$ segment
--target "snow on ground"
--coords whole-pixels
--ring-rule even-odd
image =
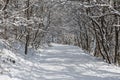
[[[6,55],[9,51],[13,56],[11,56],[15,61],[15,63],[5,62],[1,62],[0,68],[6,69],[0,74],[0,80],[120,80],[120,68],[117,67],[113,65],[110,65],[99,60],[89,55],[84,53],[80,48],[73,46],[64,45],[56,44],[51,44],[52,46],[45,49],[39,49],[38,51],[32,50],[34,49],[29,49],[29,53],[26,57],[24,54],[24,50],[22,45],[14,44],[12,46],[17,49],[10,51],[11,50],[6,51],[2,51],[6,53]],[[15,53],[12,53],[13,52]]]

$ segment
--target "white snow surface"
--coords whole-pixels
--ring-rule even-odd
[[[110,65],[98,59],[87,54],[81,49],[75,46],[71,46],[58,44],[52,43],[51,46],[46,48],[37,50],[37,51],[33,49],[29,49],[29,51],[28,55],[24,55],[24,50],[23,45],[19,45],[15,44],[12,45],[16,51],[14,50],[11,51],[6,49],[4,50],[3,49],[3,53],[5,51],[5,54],[13,55],[11,57],[15,60],[15,64],[7,62],[5,63],[1,62],[0,66],[0,70],[2,68],[0,76],[0,80],[120,80],[120,68],[113,65]],[[9,52],[11,53],[8,53]]]

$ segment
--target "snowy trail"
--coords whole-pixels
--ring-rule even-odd
[[[50,47],[46,49],[42,50],[42,52],[41,53],[31,54],[25,57],[19,55],[18,60],[19,62],[14,65],[11,65],[9,68],[10,71],[8,75],[7,73],[5,74],[9,76],[2,75],[0,76],[0,80],[120,80],[120,68],[116,67],[117,66],[108,65],[108,64],[96,59],[96,58],[93,57],[84,53],[80,48],[73,46],[62,45],[56,44],[52,44],[52,47]],[[6,77],[6,79],[3,78]]]

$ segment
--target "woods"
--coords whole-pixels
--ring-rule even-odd
[[[120,65],[120,5],[120,1],[118,0],[67,0],[0,0],[0,38],[7,39],[5,40],[12,41],[17,40],[25,44],[25,54],[27,54],[27,49],[31,46],[36,49],[43,45],[43,44],[52,42],[55,43],[60,43],[64,44],[75,45],[80,47],[84,50],[89,52],[90,54],[94,56],[103,58],[107,63],[113,63],[117,65]]]

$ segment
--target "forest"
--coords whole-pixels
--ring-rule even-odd
[[[27,47],[30,46],[37,49],[39,46],[45,43],[55,42],[56,43],[69,44],[76,45],[98,57],[102,57],[104,59],[109,63],[113,63],[117,64],[118,62],[120,65],[120,40],[119,36],[120,32],[120,19],[119,21],[120,14],[119,10],[120,6],[120,1],[118,0],[104,0],[106,1],[100,0],[21,0],[23,1],[15,0],[1,0],[0,3],[1,12],[0,10],[1,17],[0,15],[0,36],[1,38],[9,40],[9,41],[13,40],[17,40],[23,42],[26,46],[25,50],[26,48],[25,54],[27,54]]]
[[[45,45],[51,46],[51,42],[52,43],[67,45],[77,46],[80,48],[86,53],[100,59],[105,62],[109,64],[113,64],[117,66],[120,66],[120,0],[0,0],[0,39],[2,39],[6,41],[10,44],[12,44],[16,42],[19,42],[24,45],[23,52],[26,56],[30,54],[29,51],[30,48],[37,50],[44,46]],[[74,80],[78,80],[76,79],[71,79]],[[29,79],[24,79],[27,80]]]

